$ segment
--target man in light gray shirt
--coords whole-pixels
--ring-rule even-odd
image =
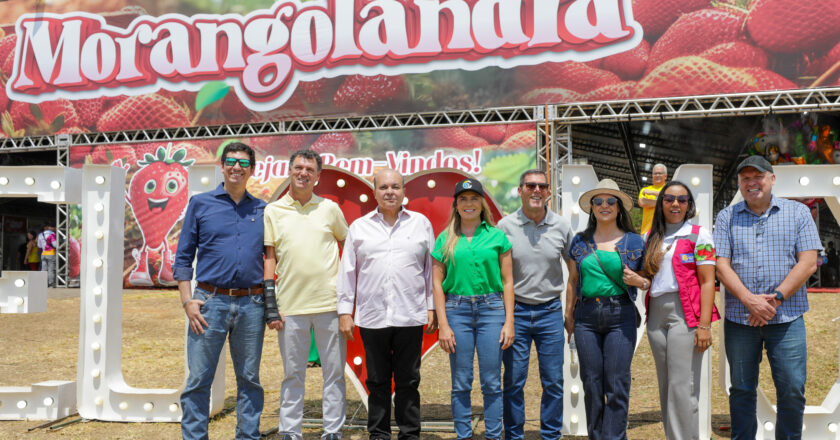
[[[542,171],[534,169],[523,172],[518,190],[522,203],[520,209],[502,219],[498,224],[512,244],[515,307],[514,312],[515,338],[512,347],[503,351],[504,373],[504,426],[506,439],[517,440],[523,438],[525,417],[524,388],[527,378],[532,340],[536,346],[543,392],[541,401],[540,434],[543,439],[561,438],[563,402],[564,322],[561,296],[565,290],[562,259],[569,263],[568,247],[574,234],[567,220],[547,209],[546,204],[550,190],[546,174]]]

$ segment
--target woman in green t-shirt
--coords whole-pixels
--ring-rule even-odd
[[[626,440],[626,433],[631,377],[631,365],[640,317],[634,303],[638,288],[647,289],[651,282],[641,274],[645,250],[641,236],[635,233],[626,208],[633,206],[633,199],[619,189],[618,185],[611,179],[603,179],[595,188],[581,195],[579,201],[580,209],[589,215],[587,228],[572,239],[569,253],[575,263],[569,267],[566,309],[564,322],[567,332],[575,338],[580,365],[580,376],[583,384],[588,436],[593,439]]]
[[[502,411],[503,407],[501,381],[502,351],[512,344],[514,335],[513,316],[514,299],[512,270],[511,245],[504,233],[495,227],[480,181],[473,179],[465,179],[456,185],[453,206],[447,228],[437,237],[433,253],[434,261],[433,277],[434,300],[439,326],[439,345],[449,354],[452,384],[451,401],[455,431],[458,439],[472,438],[470,393],[472,389],[475,352],[478,356],[480,382],[484,401],[485,439],[500,439],[502,434]]]

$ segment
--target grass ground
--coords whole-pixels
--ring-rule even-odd
[[[78,342],[79,298],[71,296],[49,299],[47,313],[28,315],[0,315],[0,386],[22,386],[50,379],[75,380]],[[136,387],[177,388],[183,379],[183,341],[184,317],[175,290],[127,291],[123,296],[123,373],[127,383]],[[809,355],[806,395],[808,405],[819,405],[838,377],[838,322],[834,320],[840,309],[840,297],[836,294],[811,294],[811,310],[807,315]],[[92,421],[72,424],[56,431],[42,429],[27,431],[43,422],[33,421],[0,421],[0,438],[159,439],[180,438],[179,424],[170,423],[108,423]],[[634,358],[631,397],[629,439],[663,439],[655,371],[647,340],[643,338]],[[423,420],[450,420],[448,359],[436,348],[423,362],[421,388]],[[261,422],[262,431],[275,427],[279,410],[282,369],[274,332],[266,332],[260,377],[265,389],[265,408]],[[526,439],[539,439],[539,399],[540,389],[536,364],[532,362],[526,392]],[[726,396],[715,379],[713,385],[712,422],[716,438],[728,438],[729,417]],[[316,418],[320,417],[320,369],[308,369],[305,417]],[[210,422],[210,438],[233,438],[236,416],[234,411],[226,411]],[[366,414],[359,396],[348,383],[348,425],[365,425]],[[226,376],[227,386],[225,407],[231,409],[235,406],[235,378],[228,358]],[[766,361],[761,376],[761,384],[772,401],[776,401]],[[452,432],[425,432],[423,438],[454,439]],[[358,429],[347,429],[344,438],[367,439],[366,432]],[[480,395],[476,385],[473,397],[474,413],[480,413]],[[717,375],[719,339],[715,338],[713,357],[714,371]],[[320,435],[317,428],[306,429],[305,437],[315,439]],[[720,324],[715,324],[715,336],[719,333]],[[480,437],[484,427],[480,424],[477,433]]]

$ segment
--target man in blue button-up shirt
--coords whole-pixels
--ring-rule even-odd
[[[726,289],[725,328],[725,346],[731,374],[730,409],[733,439],[755,439],[757,429],[756,398],[762,347],[766,349],[777,393],[777,420],[775,431],[777,439],[800,439],[805,402],[806,361],[807,355],[803,315],[808,309],[805,283],[815,271],[818,251],[822,249],[815,224],[807,207],[801,203],[775,197],[771,192],[775,179],[771,164],[759,156],[751,156],[740,163],[737,169],[739,189],[744,200],[721,211],[715,223],[714,242],[717,248],[717,276]]]
[[[230,350],[237,381],[237,439],[260,439],[259,422],[265,396],[259,380],[259,370],[264,332],[265,299],[263,291],[263,214],[266,203],[246,192],[246,185],[255,167],[255,153],[250,147],[241,143],[231,143],[225,147],[221,158],[224,183],[214,190],[192,197],[187,208],[173,268],[190,328],[187,344],[189,376],[181,398],[182,410],[182,434],[185,439],[208,439],[208,426],[210,391],[220,353],[229,334]],[[192,264],[196,254],[196,289],[191,293]]]

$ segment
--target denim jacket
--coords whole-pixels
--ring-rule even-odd
[[[632,270],[637,272],[642,270],[645,253],[645,245],[644,240],[639,234],[628,232],[616,243],[616,249],[619,254],[623,265],[627,265]],[[584,239],[582,233],[578,233],[573,239],[570,245],[569,255],[575,262],[578,273],[577,290],[577,295],[580,300],[581,296],[581,286],[582,278],[580,275],[580,265],[583,260],[596,249],[595,243],[593,239],[588,240]],[[632,300],[635,301],[637,296],[637,288],[632,286],[628,286],[628,291]]]

